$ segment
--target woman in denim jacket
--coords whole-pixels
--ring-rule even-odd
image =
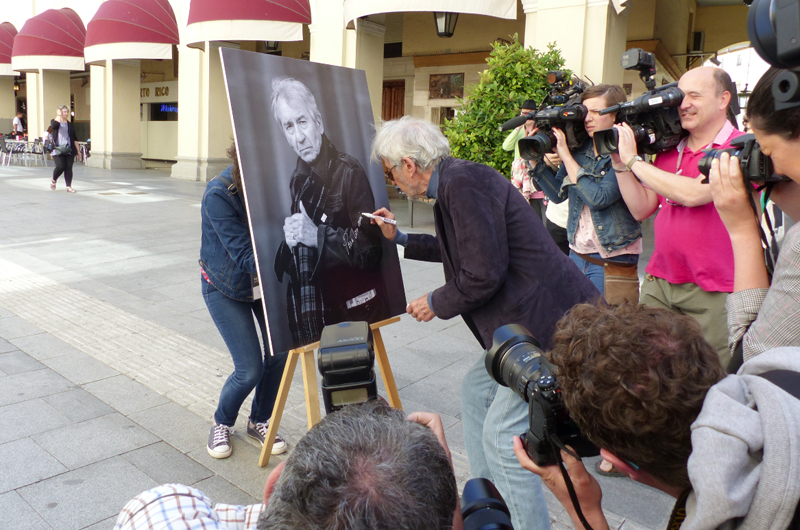
[[[200,257],[203,296],[210,313],[232,356],[235,371],[227,379],[222,389],[207,445],[208,453],[215,458],[227,458],[232,451],[229,437],[243,402],[255,387],[255,394],[247,428],[247,434],[263,444],[286,360],[286,354],[271,356],[266,346],[265,318],[262,303],[253,296],[253,279],[257,274],[255,261],[244,203],[240,191],[242,189],[235,144],[227,152],[235,163],[208,183],[201,203],[202,233]],[[277,435],[272,444],[272,454],[280,454],[286,451],[286,442]],[[264,346],[259,342],[256,321],[259,327]]]
[[[624,92],[620,86],[602,84],[587,88],[582,95],[582,103],[588,109],[585,124],[589,137],[580,147],[570,152],[563,130],[553,129],[557,142],[556,150],[562,162],[561,167],[556,171],[546,157],[531,170],[531,175],[552,201],[558,203],[569,200],[569,213],[567,229],[571,258],[600,291],[604,294],[604,269],[606,263],[622,265],[635,266],[642,251],[641,225],[631,214],[621,196],[610,155],[597,156],[592,140],[595,131],[611,128],[615,121],[615,114],[600,115],[598,111],[627,100]]]

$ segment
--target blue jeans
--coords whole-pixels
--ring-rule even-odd
[[[287,356],[287,353],[271,356],[265,342],[263,350],[256,328],[256,320],[260,329],[262,338],[266,339],[265,320],[261,302],[243,302],[235,300],[223,294],[207,281],[202,280],[202,290],[204,299],[214,322],[226,344],[231,354],[234,365],[234,371],[227,379],[222,389],[214,418],[217,423],[233,427],[235,423],[240,409],[244,401],[255,387],[255,394],[249,419],[255,423],[266,422],[271,416]]]
[[[550,524],[547,507],[539,477],[521,467],[513,452],[513,436],[525,433],[528,429],[528,404],[511,390],[498,384],[492,380],[485,367],[484,354],[478,360],[465,376],[462,382],[462,418],[465,442],[472,478],[487,478],[494,483],[508,505],[513,527],[526,530],[549,530]]]
[[[604,269],[602,266],[588,262],[581,258],[574,250],[570,249],[569,256],[573,261],[581,270],[584,274],[595,286],[602,296],[604,294]],[[625,264],[638,263],[639,258],[639,254],[624,254],[607,260]],[[599,253],[587,254],[590,258],[603,259]]]

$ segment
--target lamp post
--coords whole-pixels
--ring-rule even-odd
[[[434,12],[433,14],[436,26],[437,35],[442,38],[449,38],[453,36],[458,17],[458,13],[440,12]]]
[[[266,51],[269,52],[274,52],[278,50],[279,45],[279,41],[265,41]]]

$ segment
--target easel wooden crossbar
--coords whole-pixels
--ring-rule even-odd
[[[306,346],[289,351],[282,379],[279,388],[268,429],[259,460],[259,466],[263,467],[268,464],[271,454],[272,445],[269,441],[274,440],[278,430],[298,360],[302,359],[302,372],[308,425],[309,429],[321,420],[314,351],[319,348],[319,341]],[[399,316],[369,325],[373,332],[374,350],[390,406],[397,408],[402,408],[396,385],[386,352],[380,328],[401,321]]]

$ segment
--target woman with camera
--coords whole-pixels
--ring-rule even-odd
[[[734,256],[734,291],[727,299],[729,342],[733,356],[729,371],[738,367],[733,363],[745,361],[771,348],[785,346],[800,346],[800,225],[794,225],[784,235],[771,284],[765,262],[759,228],[759,219],[750,204],[751,183],[744,181],[739,159],[724,152],[718,159],[713,160],[709,177],[714,204],[731,238]],[[759,80],[750,97],[747,112],[749,125],[764,155],[771,157],[775,173],[787,176],[791,181],[774,183],[769,198],[793,220],[800,222],[800,107],[775,112],[772,83],[782,70],[771,68]],[[741,344],[742,357],[735,352]]]
[[[585,124],[588,137],[582,145],[570,152],[565,133],[559,129],[553,129],[556,140],[556,151],[563,163],[557,172],[546,157],[532,169],[531,175],[554,204],[569,200],[567,231],[571,258],[611,304],[619,304],[626,300],[638,300],[638,279],[637,264],[642,250],[641,225],[631,214],[622,198],[617,182],[615,168],[609,155],[598,156],[592,141],[595,131],[612,128],[616,114],[599,115],[600,110],[627,100],[625,94],[620,86],[602,84],[587,88],[582,95],[582,103],[587,109]]]

